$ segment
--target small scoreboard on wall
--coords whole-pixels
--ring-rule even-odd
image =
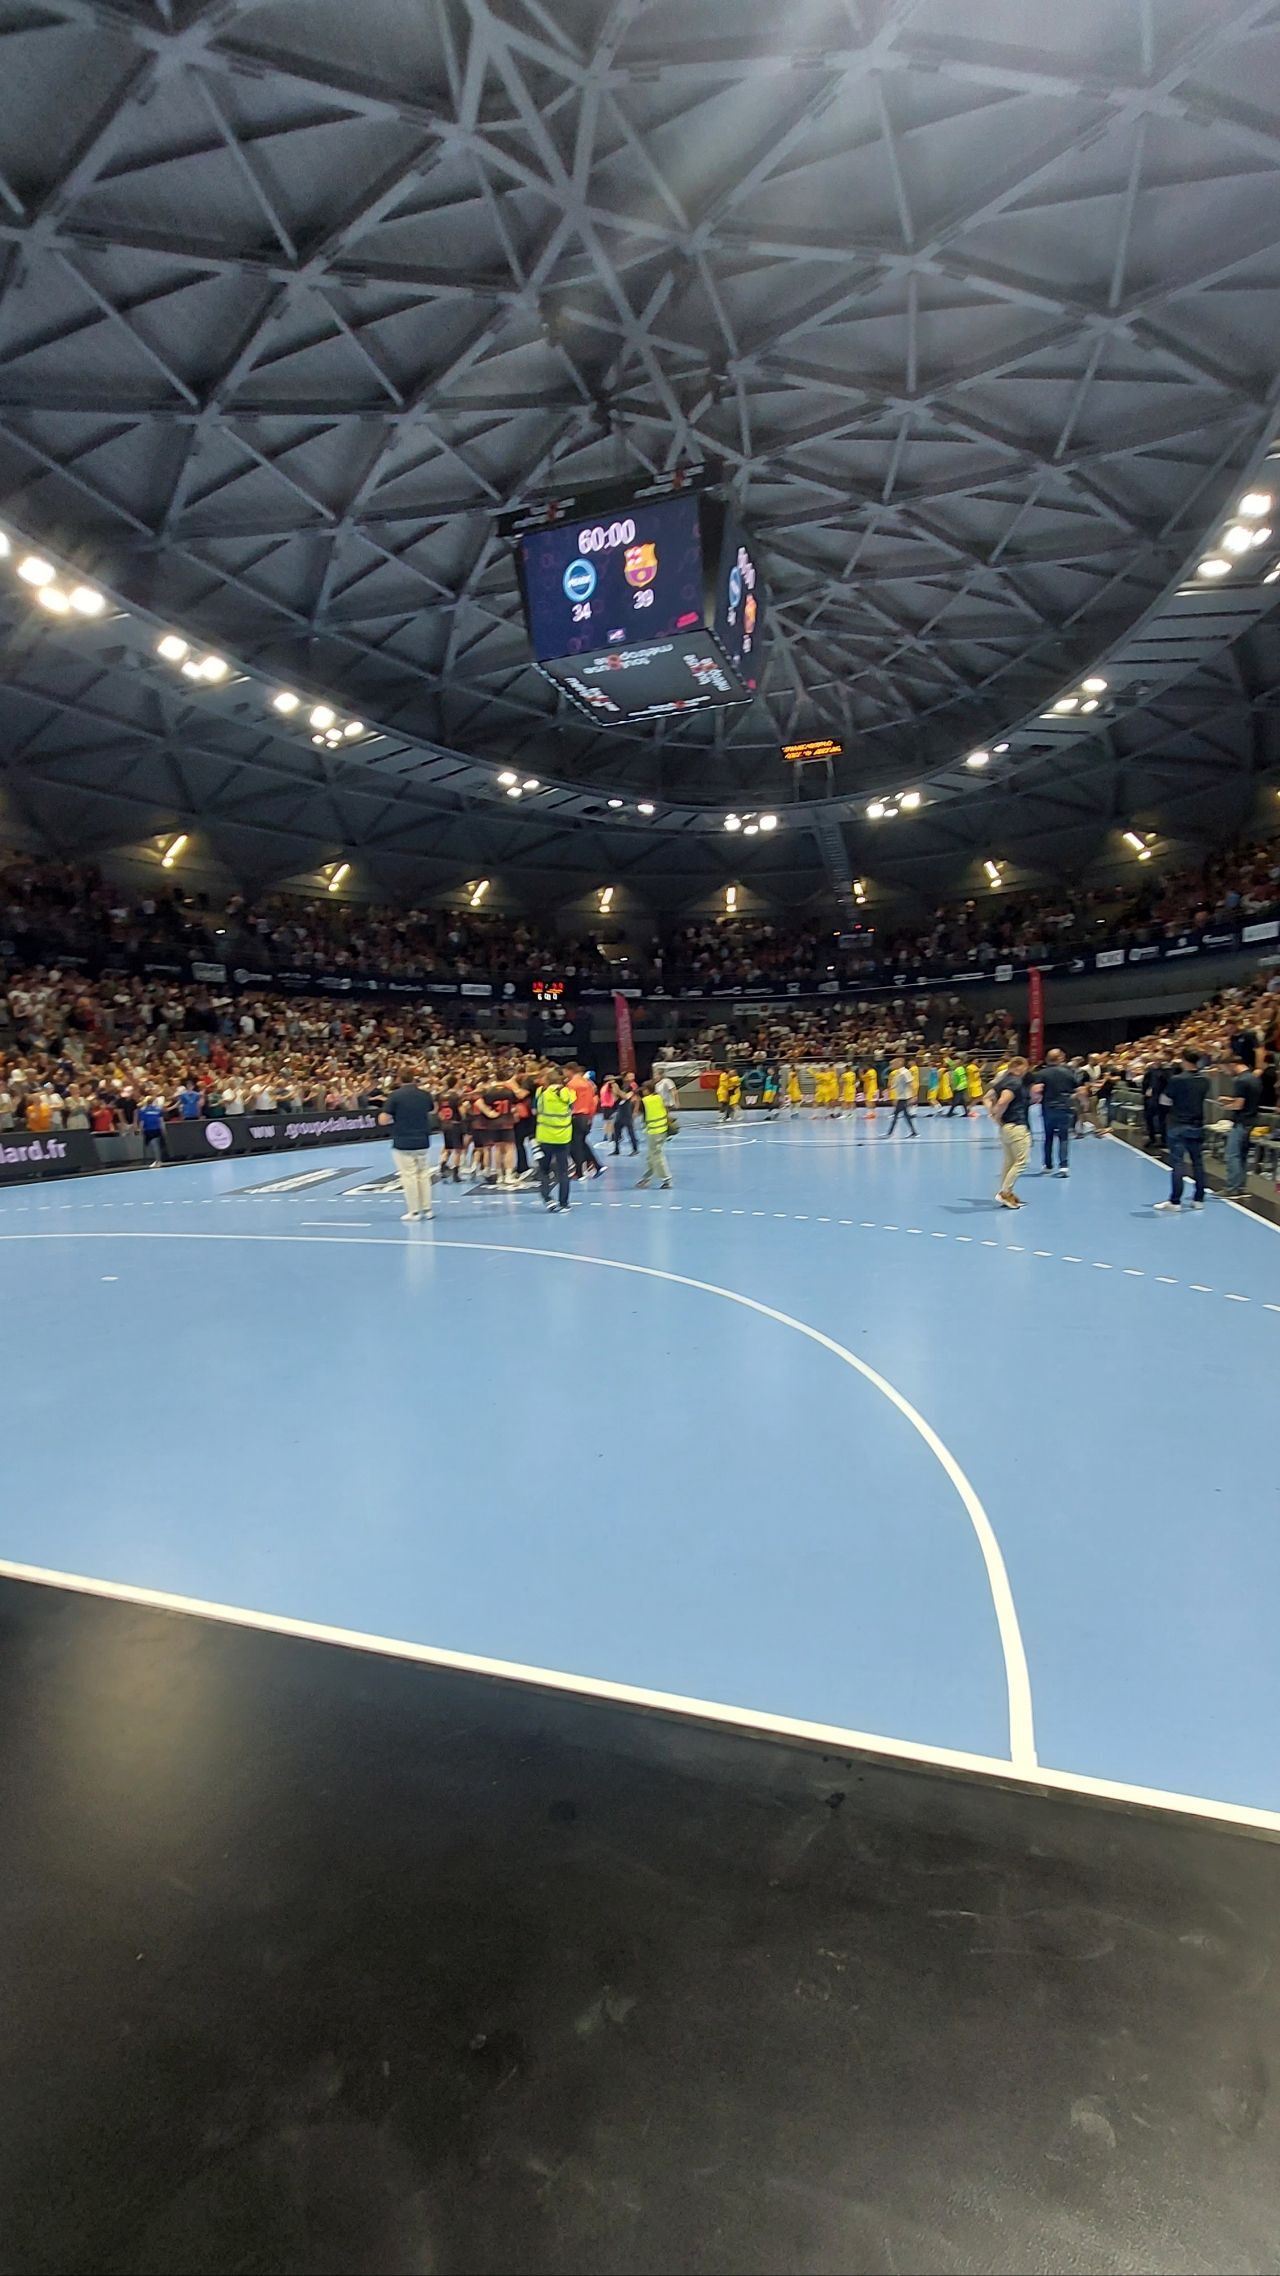
[[[762,595],[754,549],[732,513],[703,486],[709,477],[683,470],[626,491],[584,491],[505,517],[502,532],[516,538],[518,573],[528,632],[537,664],[588,716],[603,724],[687,713],[751,700],[757,688]]]

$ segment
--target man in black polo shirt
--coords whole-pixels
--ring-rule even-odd
[[[1078,1075],[1074,1069],[1066,1065],[1062,1050],[1051,1049],[1034,1084],[1041,1101],[1043,1124],[1043,1168],[1046,1175],[1068,1176],[1068,1158],[1072,1116],[1072,1103],[1078,1087]],[[1058,1158],[1056,1170],[1054,1162],[1055,1140]]]
[[[1153,1152],[1165,1147],[1167,1132],[1167,1109],[1163,1099],[1170,1070],[1158,1055],[1144,1069],[1141,1080],[1141,1091],[1143,1112],[1147,1133],[1147,1151]]]
[[[1226,1184],[1224,1190],[1228,1197],[1238,1197],[1245,1192],[1250,1135],[1259,1110],[1261,1095],[1261,1080],[1253,1070],[1252,1060],[1243,1048],[1236,1053],[1229,1095],[1222,1100],[1223,1111],[1230,1117],[1231,1125],[1226,1138]]]
[[[1203,1209],[1205,1194],[1204,1165],[1204,1106],[1210,1090],[1209,1078],[1201,1072],[1201,1053],[1187,1048],[1180,1055],[1178,1069],[1167,1078],[1162,1102],[1168,1109],[1168,1142],[1172,1180],[1170,1198],[1154,1205],[1159,1212],[1168,1213],[1180,1210],[1185,1162],[1189,1161],[1195,1183],[1191,1208]]]
[[[1007,1209],[1017,1210],[1023,1205],[1012,1189],[1026,1166],[1030,1150],[1030,1091],[1027,1079],[1029,1064],[1025,1057],[1015,1056],[995,1082],[989,1095],[991,1115],[999,1130],[1003,1160],[1002,1177],[995,1196],[997,1204]]]
[[[378,1117],[380,1125],[390,1125],[393,1163],[399,1177],[406,1202],[403,1221],[410,1222],[432,1217],[431,1171],[428,1153],[435,1099],[418,1081],[415,1070],[406,1066]]]

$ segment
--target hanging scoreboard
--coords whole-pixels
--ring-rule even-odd
[[[518,575],[535,662],[589,716],[605,724],[671,715],[750,701],[757,688],[762,596],[754,550],[730,512],[704,490],[685,488],[679,477],[664,477],[640,491],[581,494],[511,518],[509,528],[518,540]]]

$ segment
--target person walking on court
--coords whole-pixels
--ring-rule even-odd
[[[990,1113],[999,1131],[1003,1160],[1002,1176],[995,1197],[1001,1207],[1017,1210],[1024,1206],[1012,1190],[1026,1166],[1030,1151],[1030,1092],[1027,1080],[1029,1064],[1025,1057],[1015,1056],[997,1079],[990,1095]]]
[[[620,1155],[623,1137],[628,1139],[633,1157],[638,1153],[638,1144],[635,1132],[635,1114],[640,1103],[640,1096],[635,1074],[629,1073],[619,1078],[617,1104],[613,1125],[613,1150],[615,1157]]]
[[[1222,1110],[1231,1119],[1225,1146],[1226,1170],[1225,1194],[1231,1199],[1245,1194],[1249,1145],[1261,1098],[1261,1079],[1253,1070],[1250,1057],[1241,1052],[1234,1056],[1230,1093],[1222,1099]]]
[[[888,1083],[888,1094],[892,1103],[892,1112],[889,1125],[884,1136],[892,1137],[900,1116],[906,1120],[909,1134],[913,1138],[918,1134],[910,1110],[912,1092],[912,1076],[900,1054],[893,1060]]]
[[[1178,1070],[1167,1077],[1161,1103],[1168,1112],[1168,1145],[1171,1173],[1171,1197],[1155,1204],[1157,1212],[1170,1213],[1181,1210],[1185,1163],[1189,1163],[1195,1184],[1190,1208],[1203,1209],[1205,1197],[1204,1158],[1204,1106],[1210,1090],[1209,1078],[1201,1072],[1201,1054],[1192,1048],[1181,1051]]]
[[[1042,1109],[1043,1129],[1043,1174],[1065,1178],[1069,1175],[1068,1162],[1072,1117],[1072,1104],[1077,1088],[1077,1077],[1074,1070],[1067,1065],[1062,1050],[1050,1049],[1035,1082]],[[1055,1144],[1057,1149],[1057,1165],[1054,1160]]]
[[[402,1221],[411,1222],[432,1216],[432,1172],[429,1159],[431,1120],[435,1104],[433,1095],[419,1084],[414,1069],[405,1067],[378,1117],[379,1125],[391,1127],[392,1161],[400,1180],[406,1206]]]
[[[642,1097],[647,1154],[645,1171],[638,1181],[639,1187],[646,1187],[656,1176],[663,1190],[670,1190],[672,1181],[665,1151],[671,1124],[666,1104],[655,1082],[646,1082],[642,1087]]]
[[[535,1141],[540,1150],[539,1183],[543,1205],[549,1211],[567,1211],[569,1207],[570,1169],[574,1132],[574,1091],[566,1081],[564,1069],[549,1065],[536,1095]],[[557,1201],[550,1199],[553,1176],[557,1182]]]
[[[588,1175],[599,1176],[602,1167],[590,1143],[590,1130],[599,1105],[599,1095],[595,1083],[577,1062],[568,1064],[566,1078],[573,1095],[572,1151],[572,1175],[576,1181]]]
[[[951,1060],[947,1069],[950,1095],[947,1118],[949,1119],[958,1112],[963,1119],[967,1117],[969,1101],[968,1072],[964,1061],[957,1056]]]

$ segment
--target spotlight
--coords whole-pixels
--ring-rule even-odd
[[[342,732],[347,739],[355,739],[365,734],[365,724],[359,720],[353,720],[348,722]]]
[[[640,815],[649,818],[653,817],[656,810],[654,805],[650,802],[645,801],[638,804],[637,810]]]
[[[1056,701],[1052,707],[1053,713],[1059,715],[1071,714],[1078,708],[1079,698],[1074,696],[1068,696]]]
[[[53,565],[38,556],[28,555],[18,565],[18,576],[32,586],[37,588],[52,583],[56,577],[56,571]]]
[[[175,663],[180,663],[188,655],[189,645],[185,640],[175,634],[170,633],[163,636],[157,643],[157,653],[166,660]]]
[[[624,802],[621,798],[612,797],[607,800],[607,805],[610,810],[617,811],[623,810]]]
[[[49,612],[61,616],[69,613],[71,604],[66,594],[55,583],[39,587],[36,594],[37,601]]]
[[[206,681],[215,682],[222,680],[227,674],[229,667],[224,659],[214,654],[206,656],[200,668],[201,675]]]
[[[192,680],[199,680],[203,676],[201,664],[190,658],[181,665],[182,674]]]
[[[1108,683],[1102,676],[1093,675],[1084,679],[1082,685],[1084,692],[1089,695],[1098,696],[1106,691]]]
[[[513,784],[507,788],[506,796],[510,799],[520,799],[522,792],[518,784]]]
[[[1252,532],[1241,524],[1234,524],[1226,530],[1222,539],[1223,551],[1237,556],[1247,550],[1252,542]]]
[[[866,808],[866,817],[874,821],[884,818],[886,814],[886,806],[882,800],[877,799],[870,802]]]
[[[82,584],[74,587],[70,592],[69,600],[72,610],[83,617],[92,618],[102,614],[106,605],[104,596],[94,588]]]
[[[331,708],[321,705],[314,708],[310,714],[310,723],[313,728],[327,730],[335,724],[335,715]]]
[[[1215,579],[1229,574],[1231,565],[1230,560],[1223,556],[1210,556],[1201,560],[1197,568],[1197,574],[1202,577]]]
[[[300,698],[292,691],[282,690],[275,695],[272,700],[274,709],[282,715],[290,715],[299,708]]]
[[[1011,747],[1008,741],[996,743],[993,747],[993,750],[996,755],[1002,755],[1007,753]]]
[[[1252,491],[1242,496],[1237,511],[1243,517],[1256,520],[1261,518],[1271,511],[1273,500],[1271,493]]]
[[[470,892],[470,906],[474,908],[479,907],[490,888],[490,882],[487,878],[476,881]]]
[[[337,892],[350,873],[350,862],[342,861],[334,867],[333,871],[328,883],[328,891],[332,893]]]
[[[759,826],[757,822],[749,821],[744,826],[743,834],[753,836],[759,833]]]
[[[725,888],[725,902],[726,910],[731,913],[736,911],[738,896],[738,888],[732,884]]]
[[[764,813],[759,818],[759,827],[762,833],[770,833],[778,828],[778,815],[771,813]]]
[[[181,855],[189,842],[187,834],[183,833],[175,836],[162,857],[162,866],[166,869],[172,868]]]
[[[735,813],[731,813],[725,816],[724,825],[725,831],[736,832],[742,829],[742,819]]]
[[[976,750],[968,754],[965,762],[968,767],[975,770],[985,768],[990,762],[990,753],[985,750]]]
[[[922,802],[922,794],[917,790],[912,790],[902,794],[899,803],[902,810],[913,811],[919,808]]]
[[[522,788],[525,793],[532,793],[536,792],[541,788],[539,778],[528,778],[523,781]]]
[[[11,552],[11,543],[8,537],[4,532],[0,531],[0,559],[8,558]]]
[[[1250,542],[1252,547],[1260,547],[1268,543],[1274,535],[1269,525],[1262,525],[1251,531]]]
[[[1138,833],[1131,829],[1126,829],[1123,833],[1124,841],[1138,853],[1142,853],[1145,849],[1145,841]]]
[[[516,774],[508,769],[498,774],[497,780],[500,786],[508,789],[516,784],[517,780]]]

